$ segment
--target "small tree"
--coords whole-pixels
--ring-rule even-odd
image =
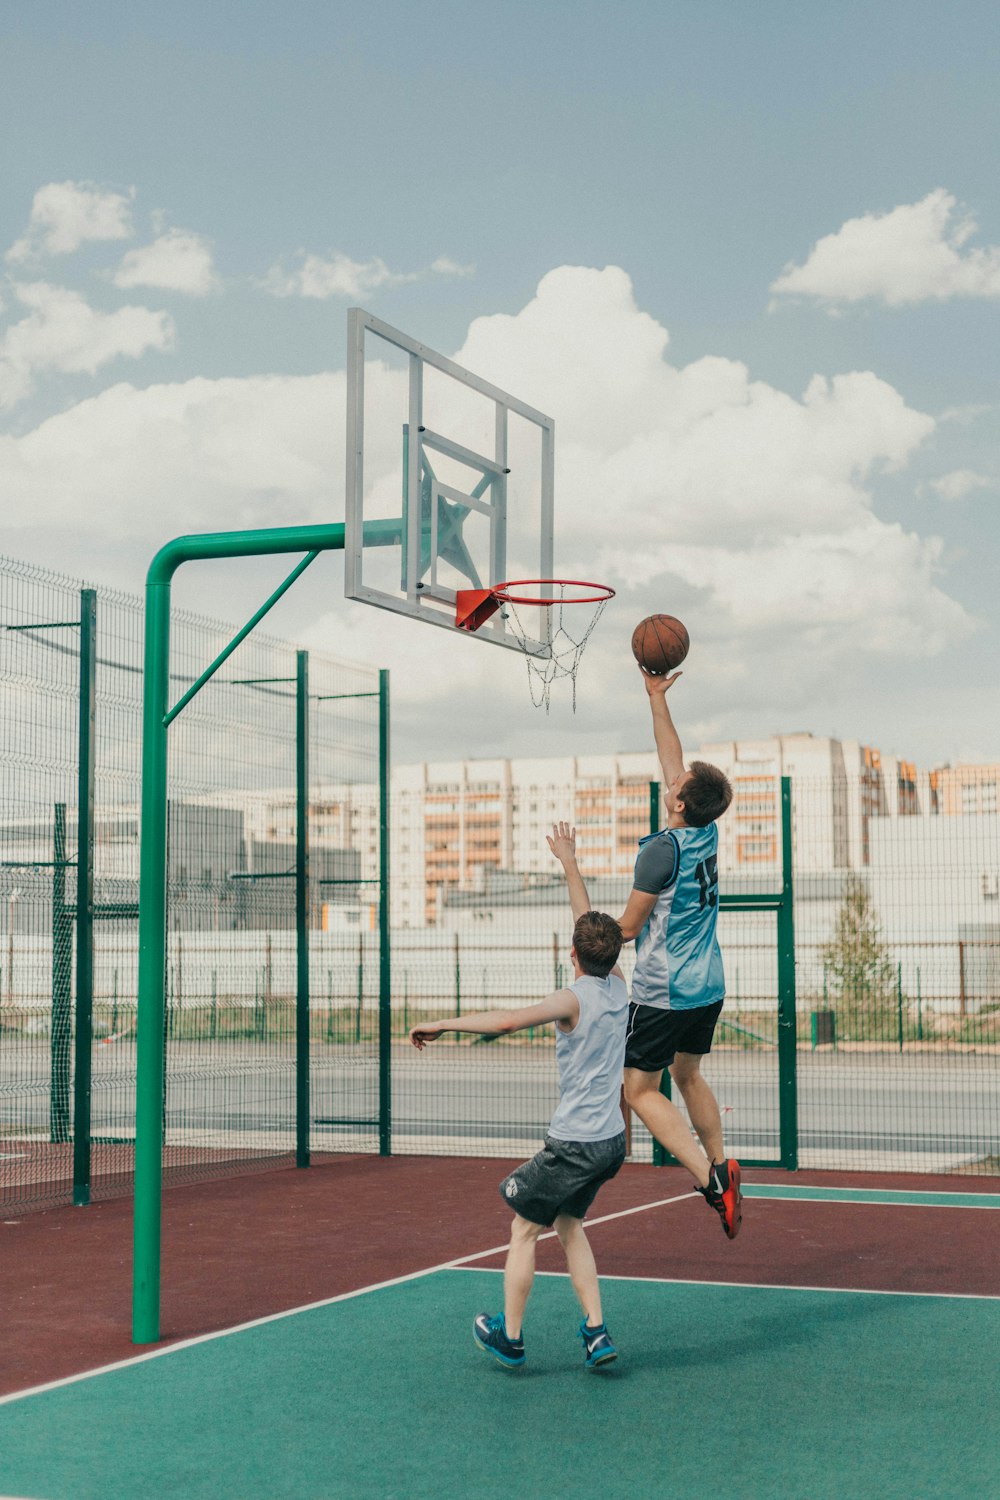
[[[842,1037],[856,1040],[880,1038],[887,1034],[896,1005],[896,977],[866,885],[857,875],[850,875],[847,880],[832,939],[823,949],[824,966],[837,1015],[838,1031]]]

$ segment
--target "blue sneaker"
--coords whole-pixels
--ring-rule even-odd
[[[612,1362],[617,1358],[617,1351],[604,1323],[596,1327],[591,1327],[584,1318],[578,1333],[584,1344],[586,1368],[594,1368]]]
[[[474,1323],[474,1340],[477,1346],[507,1368],[519,1367],[525,1363],[525,1355],[523,1337],[515,1340],[508,1337],[503,1312],[492,1317],[484,1313],[477,1316]]]

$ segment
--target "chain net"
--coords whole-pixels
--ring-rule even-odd
[[[579,596],[580,585],[572,582],[545,583],[546,599],[537,606],[524,602],[524,596],[519,596],[523,618],[519,611],[519,605],[509,598],[504,599],[502,611],[509,632],[524,654],[528,672],[530,694],[534,706],[549,711],[552,685],[567,675],[572,680],[572,709],[576,712],[576,678],[585,648],[604,611],[610,597],[581,600]],[[537,607],[549,609],[550,636],[541,653],[536,652],[537,633],[526,628],[527,610]]]

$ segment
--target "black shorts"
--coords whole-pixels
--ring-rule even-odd
[[[533,1223],[549,1227],[560,1213],[583,1220],[601,1185],[616,1175],[625,1160],[626,1138],[623,1131],[618,1136],[595,1142],[570,1142],[546,1136],[544,1146],[532,1159],[516,1169],[500,1183],[499,1190],[507,1206],[517,1214]]]
[[[712,1040],[724,1002],[720,1001],[710,1005],[682,1010],[672,1010],[632,1003],[630,1007],[624,1066],[651,1073],[661,1071],[672,1063],[677,1052],[704,1055],[711,1051]]]

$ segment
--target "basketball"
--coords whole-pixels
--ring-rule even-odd
[[[667,614],[656,614],[643,619],[634,630],[631,644],[634,657],[644,670],[653,675],[663,675],[677,668],[685,660],[690,644],[687,629],[679,619]]]

